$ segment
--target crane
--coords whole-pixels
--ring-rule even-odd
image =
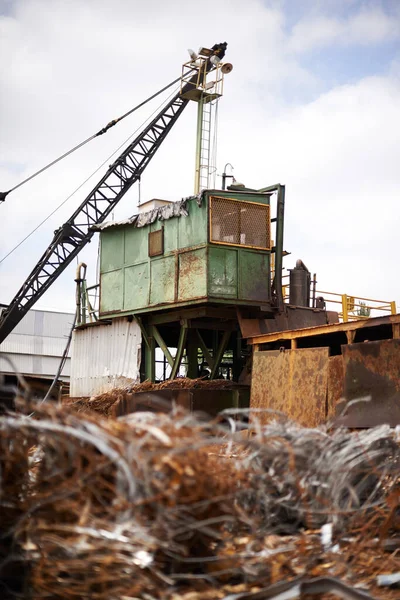
[[[168,102],[151,122],[126,148],[108,169],[106,173],[82,202],[72,215],[60,228],[55,231],[53,239],[9,305],[0,315],[0,344],[5,339],[22,319],[28,311],[49,288],[91,239],[94,234],[93,225],[103,222],[134,183],[139,180],[145,169],[189,102],[185,94],[200,82],[198,70],[187,82],[172,100]],[[224,57],[227,43],[213,45],[210,55],[205,64],[205,73],[209,72],[215,68],[215,62]]]

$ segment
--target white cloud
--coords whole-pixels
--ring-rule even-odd
[[[229,160],[235,167],[235,175],[250,186],[262,186],[280,181],[287,184],[287,203],[285,245],[295,258],[302,257],[311,270],[317,271],[322,285],[331,289],[400,299],[396,278],[388,276],[396,269],[399,176],[396,161],[398,155],[400,90],[396,67],[387,75],[367,79],[320,94],[322,83],[300,63],[303,51],[328,43],[346,43],[347,36],[361,44],[374,43],[396,34],[382,11],[362,11],[346,21],[320,18],[308,31],[303,20],[289,35],[285,30],[285,14],[278,8],[268,8],[261,0],[214,2],[207,0],[201,6],[183,1],[170,2],[166,11],[157,0],[140,3],[123,0],[72,1],[16,0],[13,14],[0,18],[0,189],[6,189],[118,116],[179,75],[181,63],[186,59],[186,48],[228,40],[227,59],[234,64],[234,72],[226,78],[225,95],[220,104],[219,169]],[[2,222],[0,258],[90,174],[160,104],[157,100],[56,167],[13,194],[0,207]],[[192,194],[196,116],[196,107],[190,104],[153,160],[142,179],[142,198],[159,197],[175,199]],[[0,302],[10,300],[53,237],[53,231],[70,216],[97,179],[93,180],[0,267]],[[74,267],[70,267],[39,303],[44,307],[74,308]],[[138,192],[136,187],[129,192],[114,213],[117,219],[135,212]],[[94,279],[97,250],[97,242],[93,242],[79,256],[89,264],[89,278]]]
[[[333,45],[350,46],[358,45],[365,46],[400,39],[400,15],[388,15],[379,7],[362,9],[358,12],[346,18],[327,17],[322,14],[307,16],[300,20],[293,28],[288,48],[291,52],[302,53]]]
[[[400,81],[377,77],[365,79],[357,84],[335,89],[306,106],[292,110],[272,125],[269,130],[274,143],[272,152],[267,150],[264,160],[273,179],[281,179],[287,183],[286,247],[295,254],[293,258],[302,257],[312,270],[317,272],[323,289],[389,299],[400,299],[398,284],[389,274],[396,272],[400,243],[397,233],[400,211],[398,205],[400,181],[397,162],[400,134]],[[261,161],[257,161],[254,167],[261,169]]]

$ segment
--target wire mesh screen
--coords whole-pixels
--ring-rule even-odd
[[[152,257],[162,255],[164,251],[163,244],[163,227],[159,230],[155,231],[148,234],[148,242],[149,256]]]
[[[218,197],[211,197],[210,202],[210,220],[211,224],[210,231],[210,241],[223,244],[238,245],[248,247],[254,247],[262,249],[270,249],[271,245],[270,236],[270,207],[267,205],[251,202],[240,201]]]

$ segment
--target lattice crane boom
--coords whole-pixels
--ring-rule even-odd
[[[6,338],[27,312],[52,284],[90,240],[95,233],[90,229],[94,224],[103,222],[130,188],[139,178],[181,114],[189,101],[177,94],[124,151],[109,168],[107,172],[72,215],[55,233],[52,241],[8,307],[2,314],[0,321],[0,343]]]
[[[170,101],[122,153],[109,168],[106,174],[86,197],[74,213],[54,234],[53,240],[7,308],[0,315],[0,344],[7,336],[79,253],[93,236],[92,226],[103,222],[134,183],[138,180],[158,149],[161,145],[189,102],[188,92],[204,81],[204,76],[199,77],[199,71],[191,77],[187,78],[179,93]],[[205,74],[215,68],[215,57],[219,60],[224,56],[227,43],[214,45],[205,64]]]
[[[91,227],[105,220],[128,190],[140,177],[152,158],[189,102],[184,93],[196,84],[199,74],[195,74],[181,90],[159,113],[114,162],[100,181],[87,196],[70,218],[55,232],[53,240],[7,308],[2,313],[0,319],[0,344],[22,319],[28,311],[47,290],[90,240],[94,234]],[[224,56],[223,44],[216,44],[213,48],[214,55]],[[208,59],[206,67],[207,72],[214,68],[214,63]]]

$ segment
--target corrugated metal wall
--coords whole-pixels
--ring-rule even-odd
[[[70,392],[71,397],[86,397],[96,395],[117,387],[122,387],[140,380],[141,342],[141,330],[135,321],[129,322],[126,318],[114,319],[110,325],[100,323],[94,326],[75,330],[73,334],[71,354],[72,358],[71,369]]]
[[[0,346],[0,352],[6,354],[12,361],[17,371],[25,375],[31,375],[51,379],[57,371],[74,319],[74,315],[70,313],[62,313],[37,310],[30,310],[12,332]],[[13,367],[0,354],[0,373],[14,373]],[[61,376],[68,381],[70,374],[70,359],[68,358]]]

